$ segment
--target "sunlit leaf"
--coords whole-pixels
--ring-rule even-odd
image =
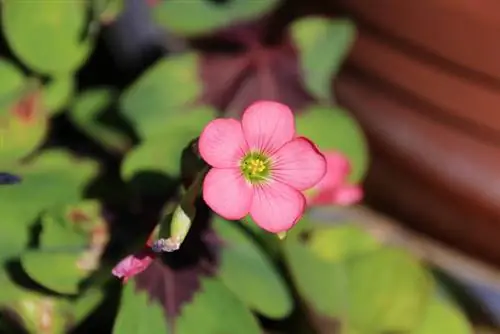
[[[28,226],[46,209],[54,206],[67,204],[78,201],[82,196],[82,192],[85,186],[97,171],[97,165],[92,161],[84,159],[77,160],[64,151],[52,150],[42,154],[29,163],[16,166],[16,171],[24,181],[15,186],[7,187],[0,187],[0,211],[2,215],[3,226],[0,240],[1,260],[17,254],[27,244],[28,236]]]
[[[76,294],[78,291],[78,285],[82,279],[86,277],[88,272],[80,268],[79,263],[83,252],[53,251],[28,251],[22,255],[21,260],[24,269],[33,280],[54,291],[67,294]]]
[[[136,291],[134,284],[131,282],[123,289],[119,312],[115,321],[113,329],[113,334],[140,334],[163,333],[170,333],[161,306],[155,302],[149,301],[148,295],[143,292]]]
[[[300,294],[313,309],[324,315],[335,317],[340,317],[344,315],[346,311],[346,306],[349,301],[349,292],[347,289],[347,279],[343,262],[334,264],[319,257],[315,254],[305,245],[293,239],[285,239],[284,244],[284,251],[287,263],[292,275],[292,278]]]
[[[52,78],[50,82],[44,87],[43,92],[43,104],[46,112],[52,115],[56,114],[64,110],[67,105],[72,97],[75,89],[75,83],[73,77],[69,75],[63,75],[58,77]]]
[[[84,92],[76,99],[70,110],[69,116],[76,126],[99,143],[112,151],[119,152],[126,152],[131,146],[131,139],[126,135],[120,131],[102,123],[100,118],[106,110],[114,101],[115,96],[111,90],[103,89],[97,89]]]
[[[140,135],[144,139],[156,136],[159,131],[169,135],[169,129],[176,129],[169,124],[183,114],[188,103],[193,102],[201,94],[202,86],[198,76],[198,57],[194,54],[186,54],[162,59],[147,70],[122,96],[120,102],[122,112],[132,123]],[[170,134],[164,141],[176,138]]]
[[[10,307],[19,315],[22,324],[28,329],[29,333],[64,333],[67,327],[72,324],[71,315],[71,310],[67,302],[50,297],[36,294],[30,294],[25,296]]]
[[[92,0],[93,7],[96,15],[103,24],[108,24],[113,22],[123,12],[124,8],[124,0]]]
[[[353,117],[343,110],[339,108],[331,108],[318,106],[314,106],[296,117],[297,132],[309,138],[318,145],[321,150],[325,152],[330,151],[339,151],[346,155],[350,160],[352,167],[352,171],[348,179],[353,182],[361,180],[364,176],[368,166],[369,158],[366,141],[363,132]]]
[[[208,107],[201,106],[187,111],[172,118],[165,123],[159,122],[155,125],[157,129],[155,136],[148,136],[146,140],[140,145],[136,147],[127,155],[122,167],[122,175],[124,179],[128,180],[141,171],[152,171],[162,173],[169,175],[179,175],[182,152],[192,139],[197,138],[206,124],[214,117],[215,111]]]
[[[433,283],[432,279],[419,262],[403,251],[389,248],[384,248],[377,251],[358,257],[347,263],[346,276],[348,280],[349,300],[349,322],[361,331],[388,332],[410,331],[416,328],[424,316],[427,304],[433,293]]]
[[[75,70],[85,61],[90,49],[90,42],[80,40],[86,29],[86,9],[87,3],[83,1],[4,1],[2,5],[2,25],[5,36],[9,45],[22,62],[34,70],[46,74],[59,74],[68,73]]]
[[[298,48],[305,83],[310,92],[314,94],[317,98],[324,100],[329,100],[332,93],[332,79],[338,72],[355,39],[356,30],[354,25],[351,21],[343,19],[334,20],[316,17],[311,17],[295,21],[292,25],[291,30],[294,41]]]
[[[224,241],[224,246],[221,256],[221,264],[219,270],[219,276],[227,287],[239,298],[246,304],[253,309],[271,318],[281,318],[287,316],[291,311],[293,307],[293,303],[285,282],[266,256],[252,240],[249,236],[245,235],[243,230],[235,225],[238,222],[229,222],[217,217],[212,223],[214,228],[218,234]]]
[[[351,224],[346,223],[346,224],[334,227],[326,228],[317,228],[310,232],[310,236],[309,243],[312,251],[318,256],[328,261],[332,261],[332,262],[344,260],[356,256],[366,254],[379,248],[380,244],[369,234],[360,228]]]
[[[202,282],[202,286],[199,293],[196,294],[192,302],[184,305],[180,316],[176,321],[176,333],[181,334],[203,333],[208,334],[230,333],[247,334],[258,334],[263,333],[256,320],[248,308],[234,295],[229,291],[223,283],[216,279],[210,278],[205,278]]]
[[[6,94],[0,94],[0,161],[3,166],[14,162],[26,156],[39,146],[45,137],[48,130],[48,119],[44,109],[42,95],[36,82],[32,81],[24,81],[21,87],[14,91],[14,86],[4,85],[0,89],[4,90]]]
[[[469,334],[473,333],[471,326],[463,314],[453,305],[446,301],[435,298],[428,305],[422,322],[417,329],[411,332],[413,334],[434,334],[438,333]]]
[[[259,17],[273,10],[281,2],[278,0],[254,1],[240,0],[235,0],[219,3],[201,0],[192,0],[188,2],[181,0],[164,1],[153,7],[153,17],[157,23],[173,32],[191,36],[203,34],[225,27],[237,21],[248,21]]]

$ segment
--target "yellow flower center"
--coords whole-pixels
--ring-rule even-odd
[[[260,153],[256,152],[251,152],[244,157],[241,162],[240,167],[241,171],[243,175],[249,182],[254,183],[262,182],[268,179],[270,172],[270,160],[264,155]]]

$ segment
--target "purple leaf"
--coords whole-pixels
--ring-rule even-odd
[[[146,291],[150,299],[158,302],[162,305],[169,324],[173,326],[175,317],[179,315],[181,307],[187,302],[191,301],[194,295],[200,289],[200,278],[207,276],[214,276],[218,262],[218,251],[220,243],[213,231],[203,226],[203,222],[195,221],[192,229],[187,236],[182,246],[178,251],[170,253],[163,253],[157,257],[149,267],[143,272],[135,276],[136,288],[140,291]]]

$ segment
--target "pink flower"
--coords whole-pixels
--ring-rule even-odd
[[[309,191],[307,193],[308,204],[311,206],[332,205],[350,205],[359,202],[363,196],[363,189],[358,185],[351,185],[347,183],[346,179],[350,173],[351,167],[347,158],[342,154],[335,152],[327,152],[325,155],[327,163],[327,171],[322,180],[318,183]]]
[[[138,253],[130,255],[121,260],[113,269],[112,272],[113,275],[119,278],[123,278],[123,282],[126,283],[128,279],[146,270],[155,258],[156,254],[150,249],[151,243],[148,241],[147,245],[140,251]]]
[[[234,119],[217,119],[210,122],[203,131],[199,139],[199,150],[202,157],[212,168],[205,177],[203,187],[203,199],[214,212],[229,220],[239,220],[249,214],[260,227],[270,232],[277,233],[290,229],[301,217],[306,207],[306,201],[302,192],[320,182],[326,171],[326,160],[312,142],[302,137],[296,137],[294,116],[288,107],[280,103],[268,101],[260,101],[253,104],[244,111],[241,122]]]

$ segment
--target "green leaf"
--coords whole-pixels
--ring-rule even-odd
[[[67,328],[72,324],[71,314],[71,310],[68,304],[65,300],[52,298],[47,296],[31,293],[15,303],[10,308],[17,313],[23,325],[25,326],[29,333],[63,333],[67,332]]]
[[[119,15],[123,12],[124,8],[124,0],[92,0],[93,7],[96,14],[99,20],[104,24],[109,24],[116,20]]]
[[[414,334],[431,334],[442,333],[465,334],[472,334],[473,330],[465,317],[455,306],[450,303],[440,299],[435,298],[429,303],[422,322],[416,330],[411,333]]]
[[[79,129],[91,137],[106,148],[116,152],[126,152],[132,145],[130,138],[121,132],[108,126],[103,124],[100,119],[104,111],[111,106],[115,98],[114,94],[111,90],[103,89],[97,89],[84,92],[76,99],[70,111],[69,117]]]
[[[75,89],[75,83],[73,77],[70,75],[60,75],[62,76],[55,77],[44,87],[43,92],[43,102],[46,113],[47,112],[51,115],[57,114],[64,110],[67,105],[73,96]]]
[[[3,266],[0,271],[0,284],[2,288],[0,290],[0,306],[4,306],[9,305],[27,295],[30,293],[29,290],[17,285],[9,276]]]
[[[131,281],[129,284],[126,284],[123,290],[120,305],[119,312],[115,321],[113,329],[113,334],[140,334],[163,333],[168,333],[170,332],[167,326],[162,307],[154,301],[149,301],[146,292],[139,292],[135,289],[134,285]]]
[[[258,334],[263,333],[253,315],[238,298],[231,293],[222,282],[212,278],[206,278],[202,280],[202,287],[191,303],[185,305],[181,311],[181,315],[176,320],[176,333],[181,334],[203,333],[208,334],[233,333],[244,334]]]
[[[23,87],[19,90],[8,95],[0,96],[0,160],[4,166],[13,163],[26,156],[39,146],[45,137],[48,130],[48,119],[44,110],[40,92],[35,81],[26,81]]]
[[[34,70],[44,74],[62,74],[74,71],[80,67],[86,59],[90,50],[90,45],[87,41],[81,42],[80,39],[86,28],[86,11],[87,2],[79,1],[4,1],[2,8],[2,25],[5,36],[10,47],[21,61]]]
[[[321,100],[331,100],[332,88],[332,77],[336,76],[344,60],[351,48],[355,39],[356,31],[355,26],[351,21],[343,19],[334,20],[316,17],[309,17],[294,22],[291,28],[291,32],[296,45],[298,47],[300,60],[306,86],[309,91]]]
[[[53,150],[45,152],[38,156],[29,164],[15,166],[14,172],[22,177],[22,183],[8,187],[0,187],[0,209],[3,225],[0,241],[0,261],[15,255],[26,245],[28,237],[28,228],[45,208],[75,202],[81,198],[83,189],[87,183],[97,172],[97,164],[92,161],[83,159],[79,160],[74,159],[66,152],[59,150]]]
[[[10,97],[14,94],[16,94],[22,90],[26,83],[26,79],[20,69],[19,69],[14,65],[6,60],[0,57],[0,105],[3,109],[4,102],[5,104],[5,99]]]
[[[357,258],[347,263],[347,277],[349,284],[349,322],[362,332],[403,332],[410,331],[416,328],[422,319],[428,302],[433,292],[433,282],[431,277],[417,261],[405,252],[389,248],[384,248]]]
[[[348,302],[349,294],[347,290],[347,279],[343,263],[334,264],[319,257],[314,253],[305,245],[296,240],[287,238],[284,242],[283,251],[294,282],[300,294],[313,309],[324,315],[334,317],[340,317],[344,315],[346,311],[345,306]]]
[[[41,219],[42,229],[40,237],[40,249],[44,250],[65,249],[85,248],[89,246],[95,247],[100,246],[104,247],[108,237],[107,224],[101,213],[102,208],[99,202],[92,200],[87,200],[74,205],[59,206],[46,211],[42,214]]]
[[[255,19],[273,10],[279,5],[281,1],[277,0],[256,1],[240,0],[234,0],[219,4],[212,2],[201,0],[192,0],[188,2],[181,0],[168,0],[160,3],[153,8],[153,17],[156,22],[174,33],[190,36],[206,34],[239,21],[247,21]]]
[[[351,224],[346,223],[342,225],[331,228],[317,228],[310,233],[310,238],[309,242],[312,252],[318,256],[328,261],[335,262],[348,259],[353,257],[362,255],[373,251],[377,249],[381,246],[371,235],[359,227]]]
[[[191,140],[199,136],[204,127],[214,116],[216,111],[208,107],[202,106],[175,116],[166,122],[159,122],[154,126],[163,127],[157,131],[155,137],[149,137],[141,144],[128,153],[125,160],[122,165],[121,175],[125,180],[129,180],[136,174],[142,171],[151,171],[165,173],[172,176],[180,174],[180,160],[182,155],[182,151]]]
[[[21,262],[23,267],[26,272],[33,280],[46,287],[56,292],[67,294],[75,294],[79,292],[78,285],[82,279],[86,277],[88,272],[79,267],[79,263],[83,252],[73,252],[61,251],[57,252],[45,251],[28,251],[21,256]]]
[[[72,318],[75,323],[79,323],[84,320],[101,304],[105,296],[101,290],[93,289],[87,291],[87,292],[75,300],[71,302],[72,314]]]
[[[239,298],[250,307],[268,317],[277,319],[285,317],[290,313],[293,307],[293,302],[288,290],[285,282],[276,269],[254,241],[240,228],[236,226],[237,222],[230,222],[218,217],[213,220],[212,224],[219,237],[223,239],[225,245],[221,255],[221,262],[218,273],[224,284]]]
[[[349,177],[350,182],[358,182],[363,178],[367,170],[369,158],[365,138],[363,133],[357,122],[345,111],[339,108],[331,108],[318,106],[314,106],[297,116],[296,120],[297,132],[309,138],[318,145],[323,152],[334,151],[342,152],[350,160],[352,167],[352,171]]]
[[[172,119],[181,116],[187,103],[193,102],[202,93],[202,84],[198,75],[198,56],[192,53],[162,59],[144,73],[122,96],[120,102],[122,112],[133,124],[141,137],[145,139],[156,136],[158,131],[166,133],[175,128],[170,123]],[[176,137],[169,135],[168,140]]]

